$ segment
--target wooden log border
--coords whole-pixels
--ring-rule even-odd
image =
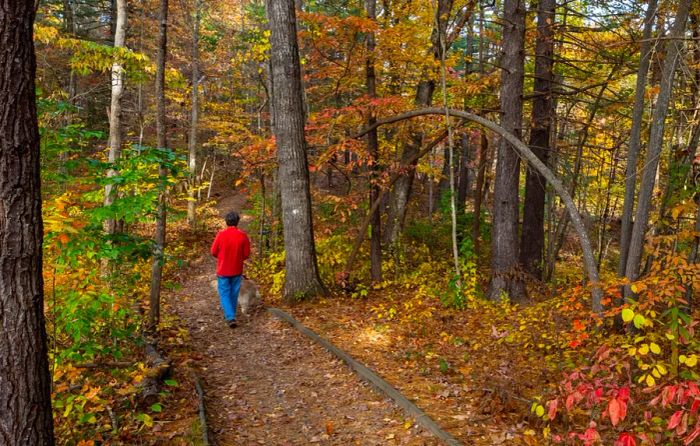
[[[303,325],[292,316],[279,308],[268,308],[269,312],[276,317],[290,324],[298,331],[323,347],[332,354],[343,361],[365,381],[371,384],[374,388],[388,396],[402,409],[420,425],[449,446],[462,446],[461,442],[444,430],[422,410],[409,400],[390,384],[370,369],[345,352]]]

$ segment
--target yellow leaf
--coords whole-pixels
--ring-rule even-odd
[[[639,291],[639,289],[637,285],[636,284],[632,284],[630,287],[633,293],[637,294]]]
[[[660,371],[659,373],[656,367],[652,370],[652,374],[655,378],[660,379],[661,377]]]
[[[680,355],[678,359],[679,359],[679,364],[680,362],[682,364],[686,362],[688,358],[684,355]]]
[[[544,415],[545,411],[543,406],[538,404],[535,410],[535,414],[539,417],[541,417]]]
[[[697,363],[698,361],[698,357],[694,354],[686,358],[685,364],[690,367],[694,367]]]
[[[661,350],[658,344],[651,342],[649,346],[652,353],[657,355],[661,353]]]
[[[655,385],[655,379],[651,375],[647,375],[645,380],[648,387],[651,387]]]
[[[623,308],[621,315],[624,322],[630,322],[634,317],[634,313],[631,309],[627,308],[625,308],[624,310]]]
[[[649,351],[649,345],[647,344],[643,344],[639,347],[638,351],[640,355],[647,355]]]
[[[637,350],[635,347],[630,347],[628,351],[629,356],[634,356],[636,354]]]
[[[665,375],[668,373],[666,368],[662,364],[658,364],[657,363],[656,368],[659,372],[661,375]]]

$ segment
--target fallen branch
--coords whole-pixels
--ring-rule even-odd
[[[209,440],[209,435],[208,426],[206,418],[206,411],[204,395],[204,391],[199,378],[193,371],[192,373],[196,391],[198,397],[199,405],[199,416],[202,433],[203,446],[208,446],[211,444]]]
[[[376,389],[385,394],[389,397],[410,416],[414,418],[416,422],[448,445],[451,446],[461,446],[461,443],[454,437],[443,429],[431,418],[390,384],[380,377],[373,371],[356,360],[351,356],[303,325],[293,317],[287,313],[277,308],[268,308],[268,311],[276,317],[289,323],[298,331],[322,346],[328,351],[343,361],[365,381],[373,385]]]
[[[107,362],[83,363],[74,365],[75,368],[84,369],[110,368],[126,368],[131,367],[135,365],[135,363],[128,361],[105,361]]]
[[[146,355],[149,368],[146,373],[140,384],[141,392],[141,399],[146,402],[150,402],[156,398],[159,393],[160,383],[171,371],[171,362],[161,355],[153,344],[147,343],[145,349]]]
[[[602,303],[603,291],[601,287],[598,270],[588,234],[573,199],[559,179],[530,149],[525,143],[499,125],[492,121],[472,113],[454,109],[448,109],[449,115],[477,123],[495,132],[507,141],[518,153],[523,158],[528,162],[528,166],[532,168],[542,175],[557,193],[565,205],[574,228],[578,236],[580,245],[583,252],[584,265],[592,288],[592,311],[598,314],[602,313]],[[420,116],[431,115],[437,115],[444,116],[447,111],[443,108],[432,107],[415,110],[380,120],[360,132],[353,138],[360,138],[372,130],[384,125],[390,124]],[[358,237],[363,237],[367,227],[363,228]],[[349,272],[348,267],[345,272]]]

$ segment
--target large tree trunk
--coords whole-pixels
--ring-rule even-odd
[[[474,211],[472,227],[472,240],[474,244],[474,251],[478,258],[480,250],[480,235],[481,231],[480,227],[481,219],[481,211],[484,194],[485,174],[488,156],[488,139],[485,132],[480,132],[480,142],[478,160],[478,168],[474,195]]]
[[[554,44],[554,27],[556,0],[539,0],[537,15],[537,32],[534,89],[532,116],[532,125],[529,142],[533,152],[547,165],[551,148],[551,133],[553,109],[552,89]],[[528,167],[526,181],[520,252],[520,262],[525,271],[538,279],[542,279],[542,267],[544,247],[544,226],[546,182],[540,174]]]
[[[637,163],[641,142],[641,135],[645,102],[645,91],[653,47],[651,39],[654,17],[656,13],[657,0],[650,0],[646,11],[642,38],[640,46],[640,62],[637,75],[634,107],[632,113],[632,126],[630,135],[625,176],[625,189],[620,238],[620,257],[618,269],[618,275],[621,277],[625,275],[630,239],[632,232],[632,220],[635,199],[637,172]]]
[[[648,147],[642,177],[638,199],[635,221],[630,240],[628,256],[625,275],[630,282],[637,280],[643,251],[644,239],[647,228],[649,215],[659,158],[663,145],[665,122],[670,102],[677,63],[681,55],[681,50],[684,43],[679,38],[683,36],[686,26],[691,0],[681,0],[678,5],[678,9],[675,21],[665,47],[666,56],[663,63],[660,88],[655,108],[652,117]],[[626,299],[633,295],[630,287],[626,285],[624,294]]]
[[[188,146],[189,157],[188,161],[188,165],[190,177],[189,182],[187,218],[190,227],[194,227],[196,223],[196,203],[195,194],[197,159],[197,135],[199,104],[199,93],[198,95],[200,73],[199,66],[199,36],[200,14],[200,0],[194,0],[194,9],[192,53],[192,74],[191,81],[192,85],[191,102],[190,127]]]
[[[281,186],[282,215],[286,256],[285,261],[286,270],[284,290],[285,299],[292,301],[326,293],[318,273],[314,237],[306,146],[304,131],[304,108],[302,94],[301,73],[298,49],[296,19],[293,0],[267,0],[266,4],[271,34],[271,69],[274,88],[273,98],[274,120],[274,128],[279,166],[279,179]]]
[[[166,236],[166,192],[168,171],[164,164],[159,165],[160,191],[158,202],[154,250],[152,264],[152,271],[150,297],[149,320],[148,330],[152,335],[156,333],[160,317],[160,296]],[[165,84],[165,71],[167,51],[168,4],[168,0],[161,0],[159,19],[159,31],[157,61],[156,83],[155,87],[156,93],[156,119],[157,147],[161,150],[167,150]]]
[[[0,412],[0,444],[11,446],[49,446],[54,444],[47,348],[43,309],[42,253],[43,227],[41,215],[40,171],[40,146],[35,98],[35,78],[36,66],[33,41],[34,2],[4,1],[0,5],[0,117]]]
[[[492,250],[492,275],[488,294],[490,299],[497,300],[505,295],[514,302],[522,302],[526,299],[525,285],[517,271],[519,262],[518,217],[520,158],[512,146],[503,138],[499,144],[494,191],[494,204],[492,238],[491,246]],[[524,74],[524,53],[525,5],[523,0],[505,0],[503,18],[503,56],[501,60],[502,72],[502,81],[500,93],[501,126],[520,140],[522,121],[522,101]]]
[[[374,282],[381,282],[382,278],[382,258],[381,235],[381,214],[377,212],[372,215],[370,234],[370,245],[371,279]],[[374,129],[367,134],[367,141],[368,151],[372,160],[371,166],[370,187],[370,209],[378,197],[381,189],[377,183],[379,179],[379,149],[377,129]],[[368,54],[366,61],[366,75],[367,93],[370,98],[377,98],[376,85],[375,62],[375,46],[376,48],[375,36],[373,32],[369,32],[366,36],[366,43]],[[376,22],[376,0],[365,0],[365,7],[368,18]],[[372,126],[376,121],[376,116],[372,110],[368,119],[368,126]]]
[[[121,101],[124,90],[124,69],[121,64],[121,60],[115,59],[111,72],[111,100],[109,120],[109,145],[108,162],[115,163],[121,156],[121,148],[122,142],[121,127]],[[120,48],[125,46],[125,42],[127,15],[127,0],[116,0],[116,18],[114,30],[114,48]],[[105,192],[104,205],[108,206],[112,204],[116,198],[117,193],[117,189],[116,185],[110,184],[105,185]],[[116,221],[111,219],[105,222],[105,230],[109,233],[114,233],[116,229]],[[107,174],[109,178],[117,174],[114,169],[109,169]]]

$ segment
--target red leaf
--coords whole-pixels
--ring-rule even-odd
[[[566,407],[567,411],[571,411],[574,405],[574,394],[572,393],[573,394],[569,394],[566,400]]]
[[[617,426],[618,423],[625,418],[626,414],[626,403],[616,398],[612,398],[608,405],[608,412],[613,426]]]
[[[619,391],[618,397],[620,400],[625,402],[629,400],[630,394],[630,388],[625,386],[625,387],[620,388]]]
[[[691,415],[695,413],[700,407],[700,401],[699,399],[695,399],[692,404],[691,407],[690,411]]]
[[[619,436],[615,443],[615,446],[636,446],[636,441],[634,437],[630,434],[626,432],[622,432]]]
[[[694,441],[700,434],[700,427],[696,427],[684,440],[684,445],[687,445]]]
[[[558,404],[558,400],[554,398],[554,400],[549,401],[549,407],[548,416],[549,420],[554,420],[555,416],[556,416]]]
[[[688,417],[689,419],[688,413],[684,413],[681,422],[676,429],[676,434],[679,436],[683,435],[687,432],[688,428]]]
[[[673,429],[679,425],[682,418],[683,412],[682,410],[677,410],[671,417],[668,424],[667,429],[671,430],[672,429]]]

